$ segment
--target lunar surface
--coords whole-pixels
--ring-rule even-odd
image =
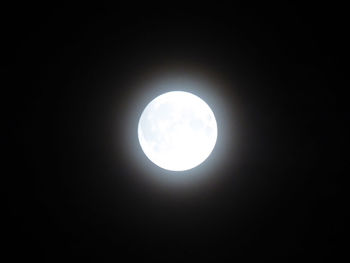
[[[162,168],[173,171],[182,171],[191,169],[197,166],[207,159],[211,153],[215,145],[217,137],[217,125],[215,117],[209,106],[199,97],[190,93],[181,91],[173,91],[161,95],[157,97],[148,104],[141,115],[138,126],[138,136],[141,147],[146,156],[155,164]]]

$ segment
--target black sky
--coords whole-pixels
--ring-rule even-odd
[[[343,6],[316,4],[246,4],[236,3],[224,6],[204,4],[196,5],[175,3],[162,5],[116,4],[110,6],[34,5],[8,7],[3,18],[6,66],[3,71],[9,79],[3,92],[3,102],[6,127],[2,141],[6,152],[2,186],[6,195],[4,235],[7,244],[4,248],[13,259],[34,258],[39,262],[78,261],[107,262],[127,259],[174,261],[210,259],[216,262],[223,258],[269,261],[278,260],[291,262],[301,258],[320,259],[339,257],[344,248],[341,238],[346,223],[342,213],[345,204],[340,187],[347,155],[342,147],[347,143],[342,95],[344,71],[340,64],[345,37]],[[129,141],[137,140],[131,126],[152,94],[141,85],[132,85],[154,71],[172,66],[204,69],[229,85],[215,87],[211,92],[226,101],[227,124],[233,122],[238,131],[236,146],[228,145],[220,165],[210,170],[210,163],[197,171],[212,179],[210,185],[163,187],[147,182],[146,177],[159,172],[137,151],[132,159]],[[214,156],[211,162],[213,166],[220,158]],[[237,134],[234,130],[226,130],[225,134]],[[131,130],[129,138],[124,134]]]

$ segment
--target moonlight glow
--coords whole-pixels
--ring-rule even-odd
[[[195,167],[202,163],[211,153],[215,145],[217,137],[217,126],[214,114],[208,105],[200,98],[190,93],[181,91],[173,91],[161,95],[157,97],[148,104],[141,115],[138,126],[138,136],[141,147],[147,157],[158,166],[168,170],[177,171],[184,171]]]

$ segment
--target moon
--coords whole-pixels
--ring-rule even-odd
[[[209,106],[200,98],[192,93],[181,91],[172,91],[163,94],[152,100],[144,109],[139,120],[138,127],[138,138],[142,149],[148,159],[161,168],[172,171],[183,171],[191,169],[199,165],[206,160],[213,150],[215,146],[217,138],[217,123],[213,112]]]

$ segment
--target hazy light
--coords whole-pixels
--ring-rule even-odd
[[[173,171],[181,171],[188,170],[197,166],[207,159],[215,145],[217,137],[217,125],[215,117],[209,106],[200,98],[188,92],[178,91],[173,91],[162,94],[151,101],[144,110],[139,120],[138,127],[138,136],[141,147],[145,154],[153,163],[162,168]]]

